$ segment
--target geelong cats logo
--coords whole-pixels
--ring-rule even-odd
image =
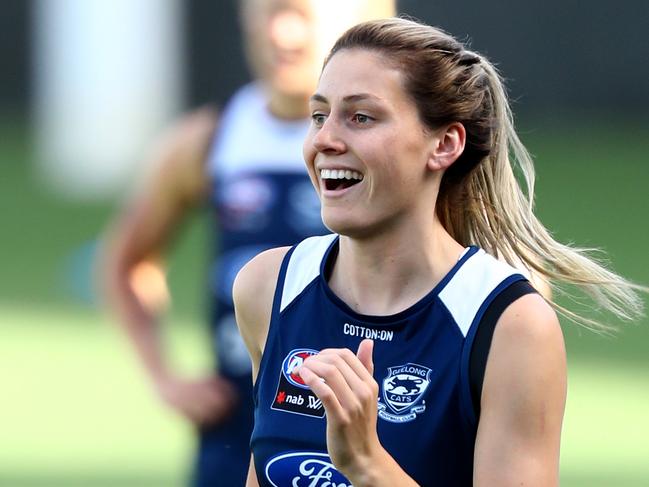
[[[294,452],[277,455],[266,464],[265,473],[266,477],[272,486],[277,487],[291,486],[296,487],[351,487],[353,486],[341,473],[337,471],[327,454],[315,452]]]
[[[423,398],[431,380],[432,370],[423,366],[411,363],[388,368],[388,375],[382,380],[382,395],[383,403],[379,398],[378,409],[378,416],[385,420],[396,423],[401,423],[414,420],[418,414],[422,413],[426,407]]]

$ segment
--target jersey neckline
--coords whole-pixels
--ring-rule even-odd
[[[402,321],[410,317],[426,306],[439,295],[457,272],[468,259],[479,251],[479,247],[475,246],[470,246],[466,247],[457,261],[442,279],[426,294],[419,300],[407,308],[394,314],[386,315],[368,315],[357,312],[334,293],[326,279],[326,270],[330,260],[337,251],[339,244],[339,236],[337,234],[325,252],[320,265],[320,270],[318,278],[328,299],[338,308],[353,319],[360,321],[377,325],[386,325]]]

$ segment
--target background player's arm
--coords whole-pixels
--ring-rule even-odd
[[[474,483],[476,487],[507,487],[512,486],[547,487],[558,486],[560,436],[566,396],[566,359],[562,333],[555,313],[540,295],[531,294],[522,297],[507,308],[497,324],[487,364],[481,403],[481,414],[475,448]]]
[[[233,287],[233,297],[237,322],[242,337],[248,349],[252,363],[252,379],[254,384],[256,380],[269,328],[272,310],[273,301],[277,280],[282,261],[289,247],[284,247],[265,251],[254,258],[241,269],[236,278]],[[254,458],[251,454],[249,470],[246,487],[258,487],[254,463]]]
[[[166,287],[162,258],[187,215],[205,200],[209,183],[205,170],[206,155],[216,127],[216,113],[209,109],[201,109],[183,118],[157,145],[147,168],[146,176],[110,227],[105,239],[102,267],[103,286],[109,303],[116,313],[146,370],[164,401],[198,424],[212,421],[225,409],[228,386],[216,377],[187,381],[177,378],[169,368],[161,341],[158,318],[165,305]]]

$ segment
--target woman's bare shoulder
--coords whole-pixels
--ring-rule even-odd
[[[283,260],[290,247],[281,247],[268,250],[259,254],[246,264],[239,272],[235,280],[233,288],[233,296],[237,321],[242,336],[248,348],[254,363],[256,359],[260,359],[266,339],[271,315],[274,295],[280,268]]]
[[[541,294],[532,293],[521,297],[515,301],[503,312],[497,327],[499,338],[505,341],[523,342],[532,346],[536,344],[540,346],[546,345],[551,349],[559,348],[559,352],[563,352],[563,336],[557,315],[552,307]]]
[[[502,314],[496,326],[487,364],[481,402],[481,411],[475,450],[474,481],[480,485],[518,485],[524,479],[534,485],[558,485],[559,446],[566,395],[566,360],[563,336],[556,313],[539,294],[528,294],[514,301]]]

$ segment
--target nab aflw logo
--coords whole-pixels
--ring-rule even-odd
[[[309,388],[297,372],[298,367],[302,365],[307,358],[311,356],[316,355],[318,351],[304,348],[302,349],[295,349],[289,352],[283,361],[279,378],[277,390],[272,404],[271,409],[297,414],[320,418],[324,417],[325,411],[321,401]]]
[[[309,396],[308,407],[311,409],[319,409],[322,405],[322,401],[316,397],[312,396]]]
[[[327,454],[315,452],[293,452],[275,456],[266,464],[265,473],[266,477],[272,486],[277,487],[291,486],[296,487],[354,487],[341,473],[337,471]]]

